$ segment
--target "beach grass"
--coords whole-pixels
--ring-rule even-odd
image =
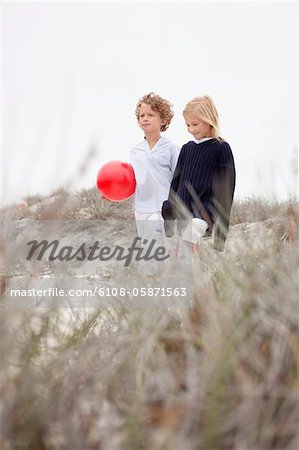
[[[294,450],[299,447],[299,282],[298,205],[296,201],[271,203],[264,200],[249,199],[234,203],[230,235],[225,252],[217,253],[207,246],[195,262],[192,308],[149,308],[143,309],[125,308],[123,304],[88,310],[53,308],[48,309],[7,307],[3,289],[0,310],[0,333],[1,367],[0,378],[1,450],[88,449],[121,450]],[[28,209],[18,220],[34,215],[40,218],[52,216],[65,219],[109,219],[114,217],[125,219],[131,210],[131,201],[115,204],[99,198],[95,188],[73,195],[66,192],[55,193],[56,204],[43,205],[43,198],[32,199]],[[258,235],[258,229],[267,229],[267,234]],[[248,240],[248,228],[252,233]]]

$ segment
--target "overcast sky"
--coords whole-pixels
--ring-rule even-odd
[[[298,73],[297,3],[242,3],[162,2],[150,3],[49,3],[5,2],[2,7],[2,124],[3,202],[9,203],[30,194],[47,193],[66,184],[72,189],[77,190],[94,186],[97,172],[103,163],[116,159],[127,161],[131,147],[144,138],[136,123],[134,106],[140,97],[152,91],[170,100],[174,104],[175,118],[165,134],[180,146],[192,139],[186,129],[181,110],[193,96],[211,94],[219,113],[222,135],[230,143],[235,157],[237,172],[236,198],[259,196],[282,199],[294,194],[298,159],[297,133],[298,99],[297,77]]]

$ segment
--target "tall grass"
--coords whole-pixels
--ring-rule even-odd
[[[2,296],[0,337],[1,359],[0,389],[1,399],[1,450],[35,449],[176,450],[296,450],[299,446],[299,283],[298,204],[271,205],[251,200],[234,206],[234,223],[242,223],[237,234],[232,227],[226,251],[222,254],[215,254],[207,244],[195,263],[193,306],[188,309],[128,309],[116,306],[89,311],[53,309],[47,311],[7,307]],[[113,216],[115,210],[126,218],[127,208],[100,200],[100,208],[94,200],[95,190],[84,192],[76,201],[81,208],[87,208],[92,218],[102,210],[101,218]],[[243,222],[262,221],[270,218],[280,221],[278,227],[270,227],[270,235],[266,238],[255,228],[249,239]]]

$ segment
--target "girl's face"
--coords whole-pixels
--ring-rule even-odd
[[[145,133],[145,134],[160,133],[161,127],[166,122],[162,120],[159,113],[158,112],[153,110],[151,106],[145,103],[142,103],[139,110],[139,117],[138,122],[140,126]]]
[[[208,124],[202,120],[196,115],[192,113],[185,113],[184,116],[186,124],[188,131],[192,134],[195,139],[200,140],[201,138],[208,137],[212,137],[212,126]]]

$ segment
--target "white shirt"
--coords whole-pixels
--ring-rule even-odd
[[[199,140],[194,139],[194,142],[197,144],[204,142],[208,140],[213,139],[213,137],[204,137],[206,138],[202,138]]]
[[[134,169],[136,181],[135,204],[135,211],[145,213],[151,213],[161,211],[163,201],[168,199],[170,185],[172,180],[178,157],[180,149],[166,137],[161,137],[151,150],[146,139],[141,142],[132,148],[130,154],[130,162]]]

